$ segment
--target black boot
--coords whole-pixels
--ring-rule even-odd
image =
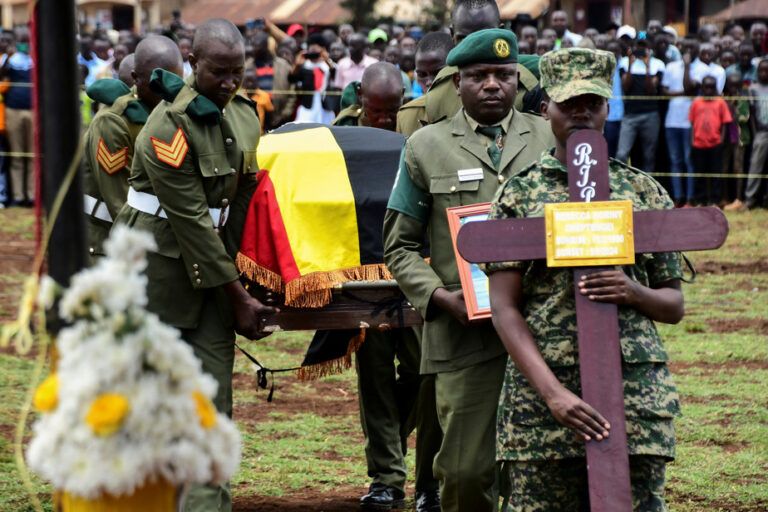
[[[416,512],[440,512],[441,509],[440,504],[440,500],[439,489],[433,489],[435,490],[421,491],[417,491],[415,496],[416,504]]]
[[[360,501],[360,506],[362,510],[369,511],[388,511],[392,509],[396,509],[403,508],[405,504],[404,494],[392,487],[379,483],[372,483],[369,489],[369,493],[363,496]]]

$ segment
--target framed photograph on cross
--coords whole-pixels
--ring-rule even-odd
[[[448,208],[446,210],[448,222],[466,305],[469,321],[476,321],[491,318],[490,302],[487,277],[476,264],[471,264],[462,258],[457,249],[456,240],[459,230],[467,222],[486,221],[490,208],[490,202],[464,206]]]

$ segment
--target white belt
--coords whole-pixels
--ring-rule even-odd
[[[84,209],[85,213],[101,220],[111,223],[114,222],[106,206],[105,202],[87,194],[84,194]]]
[[[127,204],[135,209],[145,213],[167,219],[167,214],[161,206],[158,198],[154,195],[147,193],[137,191],[130,186],[127,198]],[[215,227],[225,226],[228,215],[229,206],[222,208],[209,208],[209,213],[213,221]]]

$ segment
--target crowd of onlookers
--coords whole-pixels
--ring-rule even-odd
[[[28,27],[20,27],[13,31],[1,31],[0,36],[0,209],[9,206],[31,206],[35,195],[34,169],[32,157],[34,152],[32,102],[32,91],[31,87],[33,64],[30,54],[30,39]]]
[[[629,26],[610,25],[602,32],[588,27],[581,35],[570,31],[567,13],[558,10],[551,15],[548,27],[526,23],[516,26],[519,54],[541,55],[554,49],[580,46],[614,52],[617,62],[610,111],[605,133],[610,155],[657,175],[679,207],[712,204],[732,211],[764,206],[768,197],[765,168],[768,157],[768,39],[765,22],[755,22],[746,29],[737,23],[720,32],[715,25],[702,25],[696,33],[680,38],[673,28],[652,19],[643,30]],[[258,19],[245,22],[246,62],[243,86],[255,102],[265,131],[294,120],[330,124],[344,105],[344,89],[360,80],[367,65],[382,60],[395,64],[401,71],[406,101],[424,95],[443,63],[430,63],[428,58],[417,59],[419,44],[427,33],[449,31],[434,23],[427,31],[417,26],[382,25],[356,30],[347,24],[334,28],[309,28],[296,24],[281,29],[268,20]],[[27,155],[32,152],[30,88],[13,85],[6,92],[0,82],[5,108],[6,138],[0,137],[0,205],[30,205],[35,196],[31,160]],[[131,32],[98,30],[80,36],[80,51],[77,58],[86,87],[101,78],[118,78],[132,86],[132,53],[140,38]],[[0,33],[0,76],[13,83],[28,82],[32,64],[28,54],[28,30]],[[168,26],[157,26],[152,32],[175,38],[183,55],[185,77],[193,72],[188,60],[195,28],[177,18]],[[97,107],[84,92],[81,97],[83,122],[87,126]]]

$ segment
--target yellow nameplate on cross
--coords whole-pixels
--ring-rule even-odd
[[[596,266],[633,264],[635,260],[633,230],[632,201],[605,201],[585,203],[581,202],[549,204],[545,204],[545,217],[547,252],[547,267]]]

